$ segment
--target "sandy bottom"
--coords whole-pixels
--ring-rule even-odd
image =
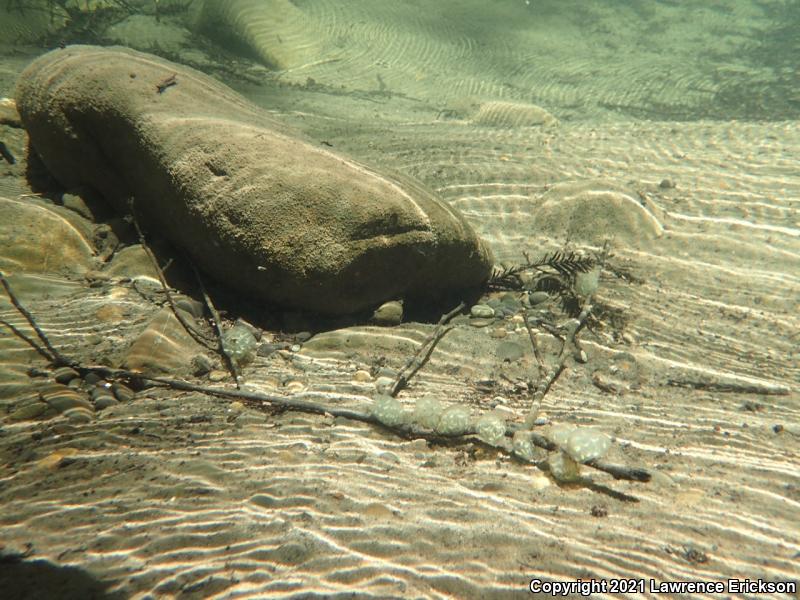
[[[16,421],[9,416],[44,384],[26,370],[48,364],[5,328],[0,329],[0,496],[0,587],[16,598],[76,598],[439,597],[497,598],[524,596],[530,580],[645,578],[657,581],[788,580],[797,577],[800,546],[800,359],[797,333],[800,329],[800,129],[795,122],[719,122],[559,121],[508,125],[503,105],[481,122],[403,97],[376,99],[307,89],[246,89],[246,93],[307,134],[365,161],[415,176],[464,213],[502,261],[520,261],[524,250],[536,256],[569,242],[580,248],[597,248],[609,237],[615,254],[610,266],[634,274],[634,282],[603,272],[598,298],[618,316],[603,331],[582,337],[589,362],[569,368],[544,400],[545,416],[553,423],[592,424],[615,438],[608,460],[653,471],[649,484],[624,482],[587,469],[584,483],[560,486],[546,473],[474,442],[437,446],[343,419],[263,411],[202,394],[148,388],[80,423],[63,415]],[[58,349],[87,363],[123,361],[162,309],[163,299],[148,282],[145,266],[102,262],[93,223],[71,211],[26,196],[23,131],[0,125],[0,137],[21,160],[14,167],[0,163],[1,202],[34,205],[64,225],[56,236],[35,211],[23,231],[18,223],[2,222],[2,268]],[[285,349],[256,359],[244,372],[248,387],[270,393],[299,394],[332,406],[368,408],[378,376],[395,373],[431,331],[431,325],[408,323],[390,329],[366,325],[319,333],[295,352]],[[536,376],[526,331],[510,320],[481,328],[459,321],[400,400],[410,405],[425,394],[471,406],[475,416],[500,404],[512,418],[522,418],[529,407],[521,383]],[[163,325],[163,357],[191,357],[192,350]],[[20,315],[1,297],[0,318],[30,333]],[[281,94],[284,110],[269,101]],[[121,276],[140,278],[135,288]]]

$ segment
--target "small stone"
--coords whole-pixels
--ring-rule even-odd
[[[469,324],[474,327],[485,327],[494,323],[494,319],[471,318],[469,321]]]
[[[301,349],[301,345],[299,344],[294,344],[289,347],[291,352],[299,352]]]
[[[543,291],[537,291],[529,293],[528,298],[529,302],[531,306],[537,305],[547,301],[551,298],[548,293]]]
[[[94,407],[96,411],[101,411],[111,407],[119,405],[119,401],[115,398],[109,394],[107,395],[104,394],[99,396],[94,399]]]
[[[422,438],[418,438],[409,442],[405,445],[410,451],[415,452],[423,452],[428,450],[428,445],[427,440]]]
[[[257,351],[257,355],[263,357],[267,357],[271,356],[275,352],[281,350],[285,350],[289,348],[289,344],[285,342],[276,342],[272,343],[263,343],[259,346]]]
[[[204,375],[210,372],[213,367],[213,363],[207,355],[203,354],[197,354],[191,358],[190,363],[193,375],[198,376]]]
[[[353,380],[359,382],[371,382],[372,378],[369,372],[365,370],[357,370],[353,376]]]
[[[71,423],[81,424],[91,422],[94,415],[92,409],[83,407],[74,407],[76,408],[71,408],[63,412],[63,414]]]
[[[471,307],[470,312],[471,316],[476,318],[485,319],[492,319],[495,315],[495,311],[489,306],[485,304],[478,304]]]
[[[9,421],[21,421],[34,419],[41,416],[51,408],[46,403],[37,401],[21,407],[13,411],[8,416]]]
[[[402,301],[390,301],[383,304],[375,310],[371,318],[372,322],[379,325],[392,326],[398,325],[401,323],[403,315],[403,305]]]
[[[215,369],[208,373],[208,379],[213,382],[220,382],[228,378],[229,374],[225,371]]]
[[[659,187],[662,189],[672,189],[676,187],[676,186],[675,182],[669,179],[665,178],[659,183]]]
[[[21,127],[21,120],[17,109],[15,99],[4,97],[0,99],[0,124],[9,125],[13,127]]]
[[[135,395],[135,392],[125,385],[120,383],[114,383],[111,387],[114,396],[118,401],[123,402],[127,402],[132,401]]]
[[[305,391],[305,385],[301,382],[296,380],[292,380],[285,384],[285,390],[290,393],[299,393]]]
[[[79,377],[78,372],[70,367],[60,367],[53,372],[53,378],[57,383],[66,384],[74,379]]]
[[[100,384],[103,380],[96,372],[90,372],[84,377],[83,381],[88,385],[96,385]]]
[[[497,339],[501,339],[506,338],[508,334],[507,330],[503,327],[499,327],[495,328],[492,328],[489,333],[490,337]]]
[[[186,312],[190,315],[196,318],[202,318],[204,313],[204,307],[202,303],[192,298],[185,296],[180,296],[175,301],[176,307]]]
[[[388,394],[395,381],[391,377],[381,376],[375,382],[375,386],[378,393]]]
[[[43,400],[51,407],[62,413],[73,408],[83,408],[89,410],[93,409],[91,402],[76,391],[72,389],[64,387],[63,389],[55,389],[42,393]]]

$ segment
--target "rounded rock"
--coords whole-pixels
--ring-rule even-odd
[[[492,319],[495,315],[495,310],[491,306],[484,304],[478,304],[471,307],[470,312],[471,316],[476,318],[485,319]]]
[[[383,304],[375,310],[371,318],[371,319],[375,324],[387,326],[393,326],[398,325],[402,322],[403,314],[403,303],[400,301],[391,301]]]

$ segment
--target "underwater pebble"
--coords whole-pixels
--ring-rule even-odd
[[[394,383],[394,379],[385,376],[381,376],[375,380],[375,384],[376,390],[380,393],[384,394],[389,392]]]
[[[180,309],[186,312],[194,318],[202,318],[204,313],[204,307],[201,302],[185,296],[181,296],[175,300],[175,306]]]
[[[492,328],[489,333],[490,337],[497,339],[501,339],[506,338],[508,334],[507,330],[504,327]]]
[[[104,380],[97,373],[91,372],[87,373],[83,380],[87,385],[97,385],[103,383]]]
[[[452,436],[465,434],[470,426],[470,408],[463,406],[455,405],[446,409],[442,414],[435,428],[435,432],[445,435]]]
[[[208,373],[208,379],[213,382],[220,382],[228,378],[228,374],[226,371],[218,370],[213,370]]]
[[[63,414],[70,422],[79,424],[91,422],[92,421],[94,414],[92,409],[83,407],[74,407],[76,408],[71,408],[63,412]]]
[[[372,379],[372,377],[368,371],[364,370],[357,370],[353,375],[353,380],[359,382],[370,382]]]
[[[409,442],[405,445],[407,449],[413,452],[422,452],[428,450],[428,445],[427,440],[422,438],[418,438]]]
[[[119,405],[119,401],[111,395],[101,395],[94,399],[94,407],[96,411],[101,411],[111,407]]]
[[[473,327],[485,327],[494,323],[494,319],[487,319],[471,318],[468,323]]]
[[[429,429],[435,429],[440,419],[444,409],[440,401],[432,397],[426,396],[417,399],[413,414],[413,418],[414,422]]]
[[[91,402],[75,391],[65,387],[63,390],[58,390],[41,394],[43,398],[48,405],[62,413],[73,408],[83,408],[91,410],[92,406]]]
[[[118,401],[123,402],[128,402],[134,399],[135,393],[134,391],[125,385],[120,383],[114,383],[111,387],[114,396]]]
[[[53,372],[53,378],[57,383],[66,384],[74,379],[79,378],[79,373],[71,367],[60,367]]]
[[[478,304],[471,307],[470,312],[471,316],[477,318],[490,319],[495,316],[495,311],[489,306],[485,304]]]
[[[374,323],[381,325],[391,326],[398,325],[401,323],[403,315],[403,303],[399,301],[390,301],[383,304],[375,310],[371,318]]]
[[[212,360],[204,354],[197,354],[192,357],[190,363],[193,375],[200,376],[207,374],[212,370],[213,366]]]
[[[537,291],[529,293],[528,298],[529,302],[532,306],[540,304],[549,301],[550,297],[548,293],[543,291]]]
[[[267,357],[279,350],[285,350],[289,348],[289,344],[285,342],[277,342],[273,343],[264,343],[259,346],[257,351],[257,355],[263,357]]]
[[[19,421],[35,419],[43,414],[51,408],[44,402],[37,401],[18,408],[8,415],[8,419],[12,421]]]
[[[305,386],[301,381],[293,380],[295,381],[290,381],[284,385],[286,391],[292,393],[299,393],[305,390]]]
[[[409,423],[411,420],[411,415],[404,410],[403,406],[400,402],[388,395],[379,394],[374,397],[374,404],[372,408],[372,414],[383,424],[389,427],[395,427]]]
[[[302,347],[300,344],[292,344],[289,349],[291,352],[295,352],[295,353],[300,351]]]

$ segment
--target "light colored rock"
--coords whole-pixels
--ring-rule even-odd
[[[488,101],[480,104],[472,118],[472,122],[481,125],[507,128],[553,126],[558,125],[558,121],[551,113],[539,106],[530,103],[501,101]]]
[[[533,216],[540,232],[555,239],[569,239],[575,243],[602,245],[606,239],[613,238],[615,243],[632,247],[646,246],[663,235],[663,227],[654,213],[637,199],[636,194],[606,181],[589,181],[571,182],[554,185],[544,194],[542,203]]]
[[[5,272],[46,273],[55,273],[68,272],[81,274],[93,267],[93,248],[82,232],[67,219],[56,211],[34,202],[23,199],[17,200],[0,197],[0,238],[3,242],[0,246],[0,270]]]
[[[373,314],[371,320],[375,323],[380,325],[393,326],[401,323],[403,315],[403,303],[400,301],[389,301],[377,308]]]
[[[169,308],[163,308],[156,315],[147,327],[127,351],[122,367],[152,375],[168,373],[188,375],[193,372],[192,360],[197,355],[203,352],[204,348],[197,343],[186,331]]]
[[[225,86],[192,69],[130,50],[72,46],[40,56],[19,78],[16,103],[32,144],[52,174],[67,188],[90,185],[121,211],[128,211],[128,199],[133,196],[142,221],[188,253],[195,263],[215,278],[244,293],[271,303],[333,314],[353,313],[394,297],[423,298],[427,304],[450,292],[479,286],[488,277],[492,262],[489,251],[462,217],[416,183],[387,177],[347,158],[304,141]],[[176,86],[157,88],[173,76]]]

